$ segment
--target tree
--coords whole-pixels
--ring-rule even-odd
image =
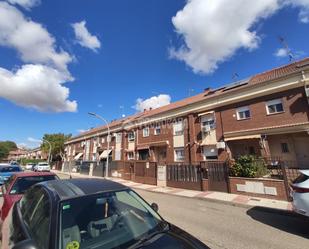
[[[71,134],[67,135],[66,135],[62,133],[56,133],[54,134],[44,134],[43,138],[43,142],[41,146],[41,148],[43,152],[48,154],[49,152],[49,145],[46,141],[50,142],[52,148],[51,149],[51,155],[52,161],[59,161],[63,160],[61,158],[64,153],[64,144],[67,140],[71,138]]]
[[[0,141],[0,160],[2,160],[7,157],[10,151],[18,149],[17,148],[17,146],[15,142],[11,141]]]

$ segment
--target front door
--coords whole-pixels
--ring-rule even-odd
[[[156,147],[154,151],[155,151],[155,161],[157,161],[159,165],[161,164],[165,164],[166,160],[166,147]]]
[[[297,163],[299,168],[309,168],[309,138],[308,136],[306,137],[298,137],[294,138],[295,151]]]

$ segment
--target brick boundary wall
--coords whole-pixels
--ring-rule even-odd
[[[284,181],[283,180],[269,179],[251,178],[233,177],[229,177],[230,187],[230,192],[234,194],[239,194],[251,196],[256,197],[266,198],[279,200],[283,200],[287,201],[288,199]],[[268,187],[275,188],[277,192],[277,195],[264,194],[260,194],[251,192],[238,191],[237,188],[236,184],[245,185],[246,183],[247,182],[254,182],[263,183],[264,187]]]

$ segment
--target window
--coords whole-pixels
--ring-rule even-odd
[[[115,151],[115,160],[121,160],[121,150],[117,149]]]
[[[204,146],[203,148],[203,152],[204,160],[213,160],[218,159],[218,151],[216,147],[217,146]]]
[[[280,99],[275,99],[277,100],[272,100],[267,102],[266,105],[267,114],[273,114],[280,113],[284,111],[283,106],[282,100]]]
[[[56,230],[59,231],[60,243],[59,249],[78,248],[103,248],[107,249],[114,248],[133,248],[137,242],[144,238],[157,232],[164,232],[168,228],[167,224],[163,222],[159,215],[140,197],[131,190],[124,190],[120,191],[115,191],[100,193],[93,195],[88,195],[59,202],[60,206],[59,228]],[[80,232],[85,230],[84,234]]]
[[[143,149],[138,151],[139,160],[148,160],[149,156],[149,149]]]
[[[156,125],[154,129],[154,134],[157,135],[161,134],[161,127],[158,125]]]
[[[240,120],[249,119],[251,116],[249,107],[245,106],[247,107],[243,107],[239,108],[236,110],[237,120]]]
[[[130,142],[135,140],[135,133],[132,131],[131,130],[128,134],[128,141],[130,141]]]
[[[31,191],[27,191],[23,197],[20,202],[20,207],[24,222],[26,223],[32,238],[37,244],[39,248],[45,249],[49,248],[49,237],[50,215],[50,205],[48,197],[44,190],[40,188],[36,187]]]
[[[289,151],[288,144],[286,143],[281,143],[281,147],[282,153],[289,153]]]
[[[33,176],[18,178],[15,182],[13,186],[10,191],[10,194],[22,194],[28,189],[35,184],[44,181],[54,180],[58,179],[58,178],[52,175],[48,175],[46,176]]]
[[[183,135],[183,122],[181,121],[173,124],[174,135]]]
[[[175,151],[175,161],[183,161],[185,158],[185,153],[184,148],[176,148]]]
[[[122,133],[117,133],[116,136],[116,143],[121,143],[122,139]]]
[[[201,127],[203,132],[206,132],[216,128],[214,116],[213,114],[208,114],[210,115],[205,115],[201,117]]]
[[[145,127],[144,129],[143,127],[143,137],[148,137],[149,135],[149,127]]]
[[[134,152],[128,152],[127,155],[127,159],[130,160],[134,160],[135,159],[134,156]]]

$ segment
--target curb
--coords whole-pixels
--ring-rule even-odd
[[[151,190],[136,187],[132,186],[134,187],[126,186],[135,190],[139,190],[157,194],[162,194],[190,199],[197,199],[202,201],[206,201],[212,203],[225,204],[223,205],[238,207],[248,209],[254,208],[258,208],[262,209],[259,211],[264,212],[273,213],[288,216],[297,217],[301,216],[291,210],[285,209],[276,208],[272,208],[260,205],[251,205],[243,203],[238,203],[230,201],[221,200],[209,198],[199,197],[193,197],[177,195],[172,193],[164,192],[159,192]],[[91,177],[84,175],[77,175],[73,174],[72,177],[94,179],[99,179],[102,177]],[[54,173],[62,174],[65,175],[69,176],[71,175],[67,172],[55,171],[54,169]],[[109,180],[113,181],[113,180],[112,176]]]
[[[212,203],[225,204],[223,205],[238,207],[246,209],[257,208],[266,209],[260,211],[262,212],[274,213],[288,216],[298,217],[301,216],[297,214],[290,210],[283,209],[277,208],[273,208],[262,206],[256,205],[254,206],[246,204],[227,201],[209,198],[197,197],[193,197],[177,195],[171,193],[163,192],[158,192],[150,190],[133,187],[129,187],[136,190],[139,190],[153,193],[158,194],[163,194],[171,196],[184,198],[191,199],[196,199]]]

